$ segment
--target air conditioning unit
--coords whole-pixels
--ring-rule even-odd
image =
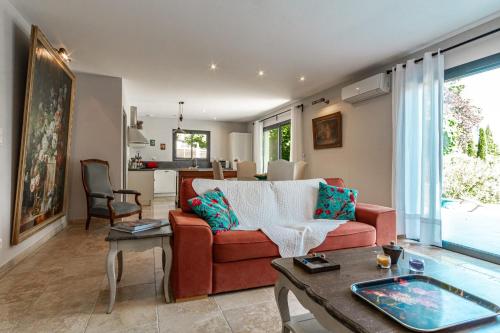
[[[355,103],[389,93],[390,91],[390,82],[388,74],[384,73],[380,73],[342,88],[341,93],[341,97],[343,101],[351,103]]]

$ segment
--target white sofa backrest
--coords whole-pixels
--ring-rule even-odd
[[[316,204],[319,185],[320,182],[326,182],[322,179],[316,179],[292,181],[222,181],[206,179],[195,179],[193,182],[193,188],[197,194],[201,194],[219,187],[222,190],[232,206],[240,222],[240,229],[245,230],[256,230],[265,225],[274,224],[289,225],[298,222],[303,222],[312,220]]]

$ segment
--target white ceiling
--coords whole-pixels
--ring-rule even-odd
[[[441,37],[479,20],[500,10],[500,0],[272,0],[106,0],[10,0],[29,22],[39,25],[56,47],[63,45],[71,52],[73,60],[70,65],[74,70],[123,77],[125,85],[126,98],[129,104],[138,106],[141,115],[171,116],[177,114],[177,101],[184,100],[186,118],[229,120],[248,120],[263,112],[288,101],[308,96],[345,80],[350,74],[407,54]],[[219,67],[215,72],[208,69],[212,61]],[[263,77],[256,75],[259,69],[266,71]],[[307,78],[303,83],[297,80],[302,74]]]

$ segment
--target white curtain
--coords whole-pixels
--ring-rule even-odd
[[[293,106],[291,110],[291,144],[290,161],[295,162],[300,161],[304,159],[303,152],[303,137],[302,114],[302,106]]]
[[[426,53],[422,62],[416,63],[413,59],[408,61],[405,69],[401,63],[393,68],[392,91],[393,131],[393,204],[397,211],[398,234],[405,234],[407,238],[419,240],[423,243],[441,246],[441,219],[442,149],[442,122],[444,71],[444,62],[442,53],[433,57],[431,53]]]
[[[263,171],[263,149],[262,151],[263,143],[263,124],[261,121],[257,120],[254,122],[253,141],[253,153],[254,161],[256,164],[257,173],[262,173]]]

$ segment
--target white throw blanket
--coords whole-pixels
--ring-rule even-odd
[[[316,204],[320,182],[326,182],[322,179],[317,179],[293,181],[241,181],[194,179],[193,184],[194,191],[200,195],[219,187],[228,199],[239,221],[239,226],[235,230],[262,230],[279,248],[281,257],[290,257],[304,255],[324,241],[328,233],[347,221],[344,220],[314,220],[313,216]]]

